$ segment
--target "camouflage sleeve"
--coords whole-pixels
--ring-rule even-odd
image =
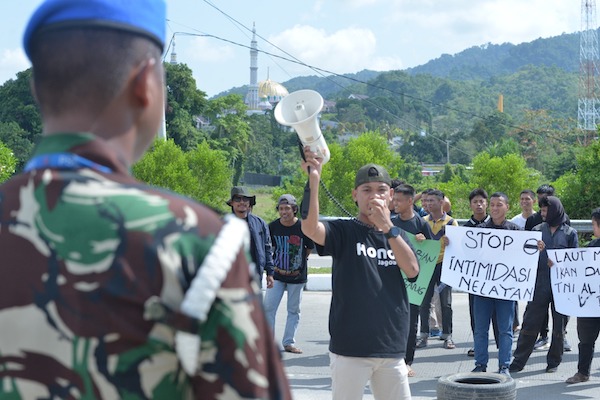
[[[202,341],[198,358],[200,365],[193,379],[194,392],[197,398],[241,398],[264,399],[291,399],[291,394],[280,356],[265,318],[260,298],[260,290],[250,274],[249,264],[246,256],[247,251],[240,249],[236,254],[230,269],[217,291],[215,299],[199,331]]]

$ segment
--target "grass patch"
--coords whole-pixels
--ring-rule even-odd
[[[268,224],[279,217],[278,213],[275,209],[276,205],[276,201],[272,199],[273,193],[273,188],[269,188],[268,187],[257,189],[251,188],[250,191],[253,195],[256,195],[256,204],[253,208],[252,213],[264,219]]]
[[[330,267],[308,267],[308,274],[331,274],[332,272],[332,268]]]

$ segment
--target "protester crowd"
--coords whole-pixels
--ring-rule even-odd
[[[482,188],[474,188],[468,199],[472,215],[462,226],[479,229],[528,230],[542,233],[537,245],[540,256],[535,272],[536,278],[533,299],[528,302],[522,321],[519,321],[518,301],[469,294],[469,306],[473,344],[467,355],[474,358],[473,373],[489,371],[488,334],[491,323],[498,354],[498,367],[492,371],[509,376],[522,370],[533,350],[548,350],[546,373],[555,373],[561,361],[563,352],[572,350],[565,336],[569,317],[556,312],[550,284],[550,264],[546,250],[578,247],[578,233],[570,225],[570,221],[552,186],[543,184],[535,191],[525,188],[520,194],[520,212],[516,214],[510,210],[508,196],[501,192],[489,194]],[[427,189],[417,195],[414,187],[397,179],[390,181],[390,188],[393,193],[389,206],[391,223],[414,236],[416,241],[441,240],[440,253],[422,304],[409,304],[408,337],[402,368],[398,367],[398,382],[404,382],[404,365],[408,378],[416,374],[411,365],[418,360],[418,349],[432,345],[431,340],[440,339],[443,348],[450,350],[455,348],[452,338],[452,289],[440,279],[444,248],[449,242],[444,233],[447,225],[459,226],[452,216],[449,199],[439,190]],[[577,329],[580,342],[578,371],[565,382],[571,384],[589,380],[591,362],[593,357],[594,343],[600,332],[600,318],[577,318]],[[595,236],[600,235],[600,208],[593,211],[592,218]],[[376,384],[375,374],[361,380],[355,392],[360,393],[368,380]],[[332,291],[341,291],[347,281],[334,279]],[[404,387],[400,397],[383,397],[374,390],[376,398],[407,398],[410,388]],[[332,355],[331,367],[338,363],[340,355],[330,348]],[[330,331],[337,320],[330,315]],[[550,339],[548,325],[549,319],[552,323]],[[420,198],[421,207],[415,203],[415,197]],[[334,269],[343,267],[336,263],[334,254]],[[599,246],[596,239],[588,246]],[[317,241],[318,254],[328,254],[321,251]],[[334,390],[334,398],[338,398],[339,391]],[[429,328],[434,325],[438,333]],[[433,294],[439,299],[433,302]],[[537,202],[538,211],[533,210]]]
[[[3,398],[122,398],[291,399],[291,394],[280,353],[303,354],[296,341],[309,253],[332,256],[332,297],[329,316],[332,399],[360,399],[368,383],[376,399],[411,399],[410,380],[419,349],[432,345],[432,338],[440,338],[443,348],[454,351],[452,289],[443,279],[444,254],[452,244],[446,230],[459,225],[451,213],[451,202],[441,190],[429,189],[417,194],[413,186],[391,178],[385,167],[371,163],[358,168],[350,195],[359,209],[354,219],[320,220],[319,191],[323,160],[306,147],[302,167],[308,176],[303,219],[298,218],[299,201],[291,194],[280,195],[276,207],[280,217],[268,223],[251,212],[257,200],[245,187],[233,187],[228,202],[232,213],[224,217],[197,202],[134,180],[129,169],[147,150],[159,129],[164,102],[164,69],[160,60],[165,44],[166,1],[162,0],[44,0],[29,20],[22,43],[32,65],[32,86],[43,117],[43,136],[25,170],[0,186],[0,245],[3,255],[0,284],[0,357]],[[544,185],[537,189],[538,212],[534,212],[534,193],[526,188],[520,193],[521,212],[510,219],[508,195],[475,188],[468,199],[473,214],[465,225],[471,229],[530,230],[541,238],[533,247],[539,253],[533,297],[519,322],[515,301],[472,294],[469,299],[475,373],[491,370],[487,343],[491,322],[498,351],[498,373],[509,376],[522,370],[534,349],[548,348],[546,373],[555,373],[569,347],[564,336],[569,317],[558,312],[552,294],[549,251],[578,247],[578,237],[551,186]],[[577,317],[579,370],[566,381],[570,384],[588,381],[595,342],[600,331],[600,317]],[[409,288],[425,271],[414,248],[428,241],[437,245],[421,301],[409,301]],[[282,298],[287,291],[287,317],[280,347],[274,343],[275,316]],[[600,208],[591,213],[595,237],[600,238]],[[512,349],[513,337],[518,334],[516,348]],[[588,245],[599,248],[599,238]]]

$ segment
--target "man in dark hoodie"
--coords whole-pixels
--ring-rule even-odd
[[[591,366],[594,354],[595,343],[600,332],[600,318],[596,317],[577,317],[577,330],[579,342],[578,366],[578,370],[575,375],[567,379],[566,383],[571,384],[585,382],[589,380]],[[592,221],[593,233],[596,238],[587,245],[587,247],[600,247],[600,208],[597,208],[592,211],[591,217]]]
[[[546,373],[556,372],[558,366],[561,362],[564,348],[564,338],[565,316],[557,312],[554,305],[550,277],[550,273],[546,249],[578,248],[578,239],[576,230],[567,225],[567,218],[562,204],[558,198],[553,196],[540,198],[540,213],[544,222],[534,227],[532,231],[542,231],[542,240],[537,242],[540,252],[533,300],[528,303],[524,314],[522,327],[514,354],[514,358],[510,366],[510,372],[517,372],[522,370],[527,362],[533,350],[536,338],[544,322],[544,315],[551,304],[553,325],[551,345],[547,355],[547,362]]]

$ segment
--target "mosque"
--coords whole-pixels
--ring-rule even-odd
[[[248,107],[247,114],[254,114],[263,113],[268,110],[272,110],[273,108],[281,99],[289,94],[288,90],[284,86],[277,82],[270,80],[267,72],[267,79],[263,81],[258,82],[257,78],[258,68],[258,54],[255,24],[253,24],[253,34],[251,42],[250,59],[250,82],[248,91],[245,98],[245,103]],[[175,48],[175,42],[173,39],[170,61],[171,64],[177,64],[177,54]]]
[[[257,82],[258,62],[258,55],[255,24],[253,24],[253,34],[251,42],[250,59],[250,82],[248,91],[245,98],[245,103],[248,107],[248,114],[263,113],[268,110],[272,110],[275,104],[279,102],[281,99],[289,94],[288,90],[281,84],[269,79],[268,74],[266,80]]]

